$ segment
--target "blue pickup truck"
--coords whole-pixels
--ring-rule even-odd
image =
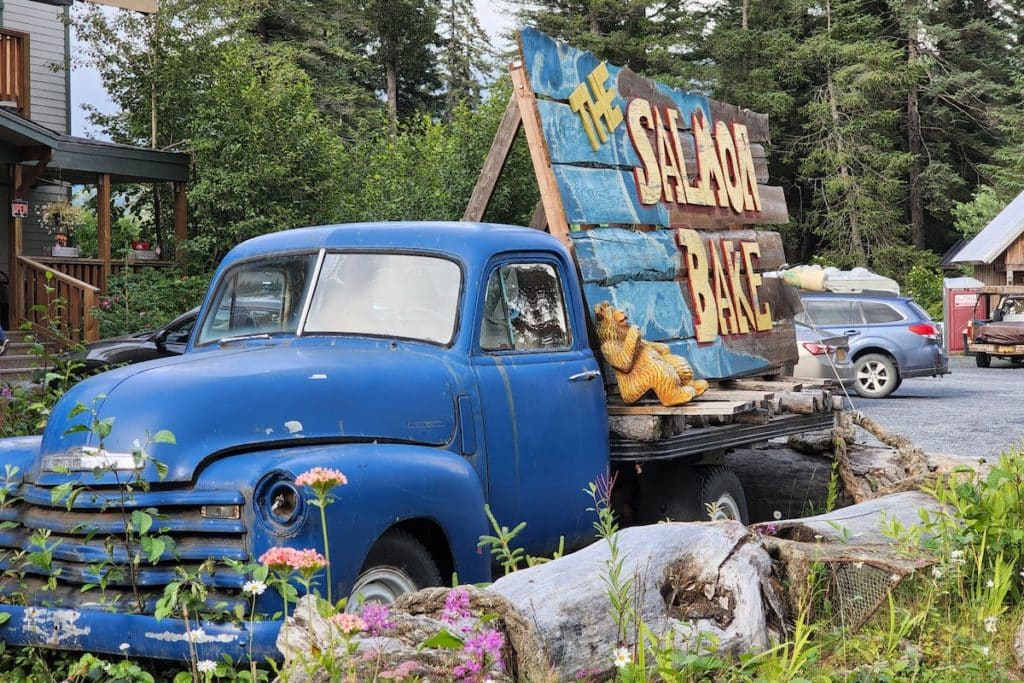
[[[349,478],[328,510],[334,596],[356,594],[383,602],[422,586],[491,580],[491,558],[477,543],[488,530],[485,503],[503,524],[527,523],[516,542],[532,554],[550,553],[563,537],[568,550],[592,541],[592,518],[583,489],[598,478],[618,473],[614,503],[627,524],[704,516],[706,503],[719,503],[727,516],[744,517],[743,493],[736,476],[716,463],[728,448],[831,423],[832,415],[792,415],[772,422],[689,429],[652,443],[610,437],[605,375],[593,349],[588,312],[575,258],[563,244],[546,233],[525,228],[461,223],[396,223],[332,226],[285,231],[249,240],[231,251],[216,273],[185,354],[104,372],[73,387],[57,406],[43,436],[0,441],[0,463],[19,468],[0,513],[5,573],[2,636],[9,644],[116,653],[124,642],[136,656],[187,659],[192,645],[207,659],[224,652],[237,659],[272,656],[280,620],[206,622],[197,636],[180,617],[156,619],[154,607],[167,584],[210,559],[251,562],[274,546],[322,549],[320,517],[294,479],[316,465],[339,469]],[[154,526],[176,542],[126,573],[110,570],[142,550],[123,543],[126,519],[136,510],[151,510]],[[249,604],[240,591],[244,578],[220,565],[202,573],[210,604]],[[258,598],[256,611],[272,616],[282,605],[273,590]],[[32,563],[16,555],[24,548],[41,552]],[[140,446],[150,455],[139,471]]]

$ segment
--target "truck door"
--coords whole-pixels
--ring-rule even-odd
[[[559,536],[565,536],[568,545],[590,536],[592,518],[583,489],[608,469],[608,440],[604,390],[598,364],[589,347],[578,298],[566,297],[563,283],[567,282],[561,263],[555,259],[498,261],[487,274],[478,313],[473,364],[482,402],[489,505],[500,524],[510,526],[527,522],[514,544],[534,554],[547,553],[557,546]]]

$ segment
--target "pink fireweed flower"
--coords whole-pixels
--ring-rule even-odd
[[[357,615],[346,613],[338,613],[330,617],[329,621],[338,627],[344,635],[349,635],[367,630],[366,625],[363,619]]]
[[[346,485],[348,481],[345,475],[339,470],[320,467],[315,467],[297,476],[295,482],[297,486],[307,486],[314,489],[317,494],[321,496],[334,487],[341,485]]]
[[[9,400],[13,398],[13,391],[9,385],[5,385],[0,391],[0,396],[5,399]]]
[[[443,611],[440,618],[448,624],[454,624],[461,619],[472,617],[473,613],[470,609],[470,600],[468,594],[464,589],[457,588],[450,591],[446,597]]]
[[[368,603],[363,606],[362,612],[362,616],[367,628],[366,630],[373,636],[381,636],[385,632],[395,628],[396,625],[394,621],[390,619],[390,611],[387,606],[377,603]]]
[[[469,657],[453,669],[453,675],[458,679],[479,680],[483,673],[503,670],[502,649],[504,645],[504,637],[499,631],[492,629],[486,629],[465,640],[462,652]]]

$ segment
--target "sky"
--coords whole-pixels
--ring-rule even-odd
[[[113,113],[116,109],[103,87],[98,74],[94,69],[79,66],[74,68],[71,79],[72,117],[72,135],[89,137],[101,137],[98,131],[88,124],[81,104],[89,104],[106,113]],[[479,20],[490,37],[495,48],[503,51],[508,46],[500,35],[511,27],[511,19],[503,13],[504,3],[489,2],[485,0],[474,0]],[[72,26],[72,54],[80,54],[78,42]],[[127,10],[105,9],[111,12]]]

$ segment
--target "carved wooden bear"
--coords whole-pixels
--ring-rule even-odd
[[[667,345],[642,339],[639,328],[630,324],[624,311],[613,308],[608,301],[595,305],[595,320],[597,333],[601,343],[601,352],[608,363],[614,368],[621,397],[625,403],[634,403],[651,389],[665,406],[681,405],[704,393],[708,386],[708,381],[693,378],[693,371],[686,359],[672,354]]]

